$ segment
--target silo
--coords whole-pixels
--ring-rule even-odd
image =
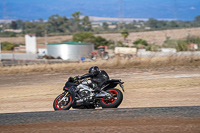
[[[36,38],[35,34],[31,33],[27,34],[25,36],[26,49],[26,53],[32,54],[36,54],[37,53],[36,42]]]
[[[89,55],[94,49],[94,44],[90,43],[74,42],[65,42],[63,43],[48,44],[47,47],[47,51],[48,55],[53,56],[51,57],[57,58],[59,57],[63,59],[64,60],[81,60],[79,59],[83,57],[85,58],[89,57]]]

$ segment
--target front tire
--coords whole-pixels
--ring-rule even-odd
[[[66,95],[67,94],[63,93],[61,94],[55,98],[54,103],[53,101],[53,106],[54,110],[69,110],[71,108],[72,104],[72,99],[70,94]]]
[[[118,89],[110,89],[105,92],[112,93],[113,96],[112,99],[108,100],[103,100],[105,99],[100,100],[100,105],[101,103],[102,108],[117,108],[121,103],[123,99],[123,95],[121,91]]]

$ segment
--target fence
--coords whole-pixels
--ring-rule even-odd
[[[159,57],[170,56],[200,56],[200,51],[193,51],[179,52],[156,52],[146,51],[142,51],[144,52],[139,52],[137,53],[137,57],[158,57],[161,56]]]
[[[37,54],[33,54],[19,53],[1,53],[1,60],[33,60],[38,58],[38,55]]]

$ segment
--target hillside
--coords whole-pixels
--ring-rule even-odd
[[[128,40],[131,42],[133,42],[138,39],[142,39],[146,40],[150,43],[153,43],[158,45],[162,45],[162,43],[167,39],[165,38],[170,37],[170,39],[181,39],[185,38],[188,34],[191,36],[199,36],[200,34],[200,28],[189,28],[185,29],[179,29],[169,30],[157,31],[139,32],[134,32],[130,33],[127,39]],[[58,36],[48,37],[48,43],[57,43],[62,42],[71,41],[72,37],[72,35],[67,35],[65,36]],[[110,33],[108,34],[97,34],[94,36],[101,36],[107,39],[107,40],[120,41],[120,40],[123,41],[123,39],[120,33]],[[1,38],[1,42],[5,42],[5,41],[13,43],[18,43],[16,44],[23,43],[24,45],[25,41],[25,38],[23,37],[8,37],[6,38]],[[45,38],[43,37],[37,37],[37,44],[44,44],[45,40]]]

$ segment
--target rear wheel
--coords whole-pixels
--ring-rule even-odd
[[[121,103],[123,99],[123,95],[121,91],[118,89],[110,89],[106,91],[112,95],[112,98],[108,100],[102,99],[101,101],[100,99],[100,103],[102,107],[103,108],[117,108]]]
[[[72,99],[70,94],[66,95],[67,94],[63,93],[58,96],[56,98],[53,103],[53,106],[54,110],[69,110],[71,108],[72,104]]]

